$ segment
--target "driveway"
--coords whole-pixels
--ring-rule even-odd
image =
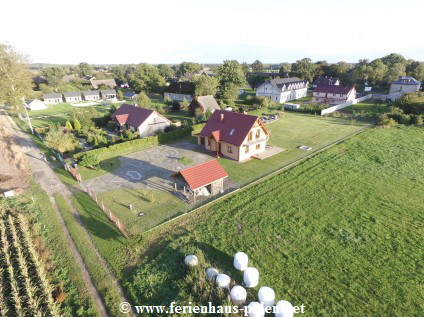
[[[81,182],[85,186],[89,186],[94,192],[101,192],[124,188],[169,190],[173,190],[173,180],[171,175],[176,172],[187,167],[208,161],[214,158],[211,154],[207,153],[202,146],[187,142],[181,142],[169,145],[161,145],[156,147],[133,153],[119,157],[120,165],[116,170],[111,173]],[[179,161],[184,157],[192,160],[191,164],[185,165]]]

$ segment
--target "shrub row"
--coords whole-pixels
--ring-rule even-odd
[[[193,130],[192,126],[183,128],[166,133],[160,133],[156,135],[140,139],[136,139],[129,141],[111,145],[110,146],[92,150],[87,152],[83,152],[75,154],[74,157],[78,162],[85,153],[91,153],[96,154],[99,160],[103,160],[111,158],[117,156],[128,154],[137,151],[145,149],[156,146],[162,143],[166,143],[186,136],[190,136]]]

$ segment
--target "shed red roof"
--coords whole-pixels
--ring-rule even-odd
[[[182,170],[173,175],[181,175],[185,180],[191,189],[194,190],[207,185],[215,181],[223,178],[228,177],[228,174],[218,162],[216,159],[210,161],[193,166]]]
[[[121,125],[125,124],[129,124],[131,126],[135,127],[139,127],[154,111],[149,109],[138,107],[128,104],[124,104],[111,115],[112,119],[116,119]]]
[[[353,88],[354,90],[354,86],[350,86],[332,85],[318,85],[314,90],[313,92],[326,93],[344,94],[348,94]]]
[[[255,123],[258,119],[258,116],[247,115],[235,112],[231,112],[222,110],[215,110],[210,118],[199,134],[204,137],[208,137],[212,135],[216,138],[219,137],[219,141],[221,141],[240,146]],[[264,127],[266,133],[269,134],[268,130]]]

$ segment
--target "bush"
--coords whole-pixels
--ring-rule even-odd
[[[100,162],[98,155],[92,151],[90,151],[88,152],[82,153],[81,158],[79,162],[80,165],[86,167],[91,167],[98,166]]]
[[[422,125],[424,124],[424,120],[422,115],[413,115],[412,118],[412,124],[418,125]]]

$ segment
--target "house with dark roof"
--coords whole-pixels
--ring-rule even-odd
[[[220,106],[212,95],[207,95],[209,96],[198,96],[194,97],[189,106],[189,110],[192,115],[196,115],[198,113],[204,113],[209,110],[212,114],[215,110],[220,110]]]
[[[318,76],[313,83],[312,87],[315,88],[319,85],[340,85],[340,82],[338,78],[329,77],[325,76]]]
[[[191,102],[194,96],[195,90],[195,84],[191,82],[186,81],[184,82],[175,82],[170,84],[166,89],[164,93],[164,96],[176,101],[181,101],[186,100],[190,102]]]
[[[55,104],[62,103],[63,101],[62,94],[60,93],[51,93],[47,94],[43,94],[42,96],[45,103],[46,104]]]
[[[104,85],[112,89],[116,87],[117,85],[115,81],[115,79],[94,79],[94,78],[89,81],[94,89],[98,89],[100,85]]]
[[[111,116],[112,120],[114,120],[117,126],[118,131],[126,130],[130,130],[138,133],[141,137],[145,137],[155,135],[158,131],[163,131],[166,127],[171,125],[171,121],[166,118],[160,114],[156,112],[156,111],[127,104],[124,104],[114,112]]]
[[[117,94],[116,90],[112,89],[113,90],[100,90],[101,98],[105,100],[115,100],[117,98]]]
[[[95,91],[90,90],[88,91],[83,91],[82,93],[84,97],[84,100],[89,101],[95,101],[100,100],[100,94],[98,90],[93,90]]]
[[[136,100],[137,96],[138,95],[134,92],[130,91],[129,92],[125,92],[124,91],[123,96],[125,100],[129,100],[131,101]]]
[[[335,105],[344,103],[348,101],[356,99],[356,90],[355,86],[330,85],[319,85],[314,89],[312,97],[312,102],[319,103],[326,103],[330,105]]]
[[[201,131],[197,136],[198,140],[198,144],[203,145],[208,150],[215,153],[217,157],[224,156],[239,161],[244,161],[266,150],[266,144],[271,134],[262,122],[259,117],[240,113],[221,110],[215,110]]]
[[[78,102],[82,101],[82,99],[81,92],[66,92],[62,94],[64,95],[65,102]]]
[[[191,195],[194,203],[197,196],[207,196],[219,194],[224,190],[224,181],[228,176],[227,172],[223,168],[216,159],[183,169],[172,175],[174,179],[174,187],[175,191],[182,190],[186,196]]]
[[[391,83],[390,90],[387,98],[391,100],[392,101],[394,101],[402,97],[404,94],[409,93],[417,92],[419,91],[421,86],[421,82],[410,76],[400,76],[397,80]]]
[[[307,96],[308,81],[302,80],[296,77],[289,78],[276,78],[265,82],[260,85],[256,88],[256,96],[259,96],[268,98],[275,102],[282,103],[292,100],[298,99]]]

